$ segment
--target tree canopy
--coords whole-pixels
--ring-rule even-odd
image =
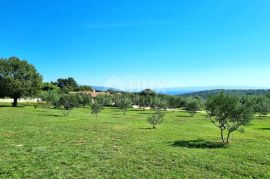
[[[199,97],[195,98],[197,97],[189,97],[186,102],[186,108],[185,106],[186,111],[190,113],[192,116],[195,115],[196,112],[200,110],[201,110],[202,106],[202,103]]]
[[[56,83],[55,81],[55,85],[56,85],[60,88],[62,92],[66,93],[70,92],[75,91],[77,90],[79,86],[78,85],[74,78],[70,77],[66,78],[65,80],[65,78],[61,78],[57,79]]]
[[[155,91],[154,91],[150,89],[146,89],[144,90],[140,93],[140,94],[144,96],[155,96],[156,95]]]
[[[22,97],[32,97],[38,94],[40,91],[42,84],[42,77],[37,71],[35,67],[24,60],[20,60],[19,58],[15,57],[11,57],[7,59],[0,58],[0,97],[10,97],[14,99],[13,106],[17,106],[17,100]]]
[[[91,91],[92,93],[93,89],[91,86],[85,85],[80,85],[82,86],[78,86],[78,88],[74,90],[82,92],[85,91]]]
[[[132,107],[132,103],[131,99],[127,97],[123,97],[120,101],[119,108],[123,110],[124,111],[124,115],[125,115],[128,109],[128,108]]]
[[[209,98],[206,103],[206,109],[210,120],[214,125],[220,129],[221,135],[221,139],[223,143],[229,143],[230,134],[235,131],[241,129],[242,126],[245,126],[250,123],[250,122],[253,118],[254,112],[253,113],[253,108],[248,105],[245,104],[247,103],[242,103],[239,97],[231,95],[227,95],[223,93],[220,93]],[[227,137],[225,142],[224,133],[226,130],[227,132]]]

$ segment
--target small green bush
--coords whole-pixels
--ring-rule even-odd
[[[96,120],[98,116],[98,112],[99,114],[101,111],[101,110],[105,109],[104,108],[103,104],[96,100],[92,106],[91,109],[91,113],[96,115]]]
[[[57,104],[57,108],[58,108],[62,110],[65,116],[68,116],[69,114],[74,108],[79,106],[79,105],[76,95],[66,94],[65,94],[61,96]]]
[[[201,110],[201,107],[202,105],[199,98],[191,97],[189,97],[186,102],[186,104],[185,108],[187,112],[191,114],[191,116],[193,116],[197,113],[196,112]]]
[[[60,95],[58,90],[50,90],[46,91],[42,91],[40,97],[43,103],[40,104],[44,104],[44,105],[49,108],[54,107],[55,107],[59,104],[57,104],[60,98]]]
[[[154,113],[147,119],[148,123],[152,125],[153,127],[154,130],[158,124],[162,123],[165,115],[165,113],[158,110],[156,110],[155,113]]]
[[[128,109],[128,108],[132,107],[132,101],[129,99],[131,98],[125,97],[121,99],[119,104],[119,108],[123,110],[124,111],[124,115],[125,115]]]

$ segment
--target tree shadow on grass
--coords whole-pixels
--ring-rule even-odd
[[[111,115],[116,116],[123,116],[123,112],[118,112],[120,113],[114,113]]]
[[[225,146],[225,145],[219,142],[215,142],[207,141],[200,139],[196,139],[198,140],[193,140],[185,141],[183,140],[175,141],[170,145],[173,147],[178,147],[195,148],[207,149],[224,148]]]
[[[270,128],[257,128],[260,130],[270,130]]]
[[[146,115],[144,114],[148,115],[146,114],[151,114],[151,112],[139,112],[138,114]]]
[[[45,113],[41,113],[37,115],[40,115],[38,116],[51,117],[64,117],[64,115],[56,114],[49,114]]]
[[[191,118],[195,116],[187,115],[178,115],[175,117],[181,117],[179,118],[184,117],[186,117]]]
[[[15,107],[11,106],[13,105],[4,104],[0,104],[0,108],[22,108],[26,107],[23,105],[19,105]]]
[[[155,128],[151,127],[143,127],[145,128],[141,128],[139,129],[146,130],[151,130]]]

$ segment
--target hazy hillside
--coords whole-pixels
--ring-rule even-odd
[[[226,89],[228,90],[221,89],[217,89],[215,90],[208,90],[196,92],[189,93],[183,94],[178,95],[181,96],[199,96],[204,98],[222,92],[229,94],[238,95],[263,95],[270,94],[270,89],[266,90],[259,89],[257,90],[250,89],[252,90],[238,90],[234,89],[232,90]]]

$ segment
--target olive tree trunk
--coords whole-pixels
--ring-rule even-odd
[[[229,140],[231,132],[228,132],[226,142],[228,145],[229,141]]]
[[[221,130],[221,137],[222,143],[225,143],[224,136],[223,132],[225,131],[222,129]]]

